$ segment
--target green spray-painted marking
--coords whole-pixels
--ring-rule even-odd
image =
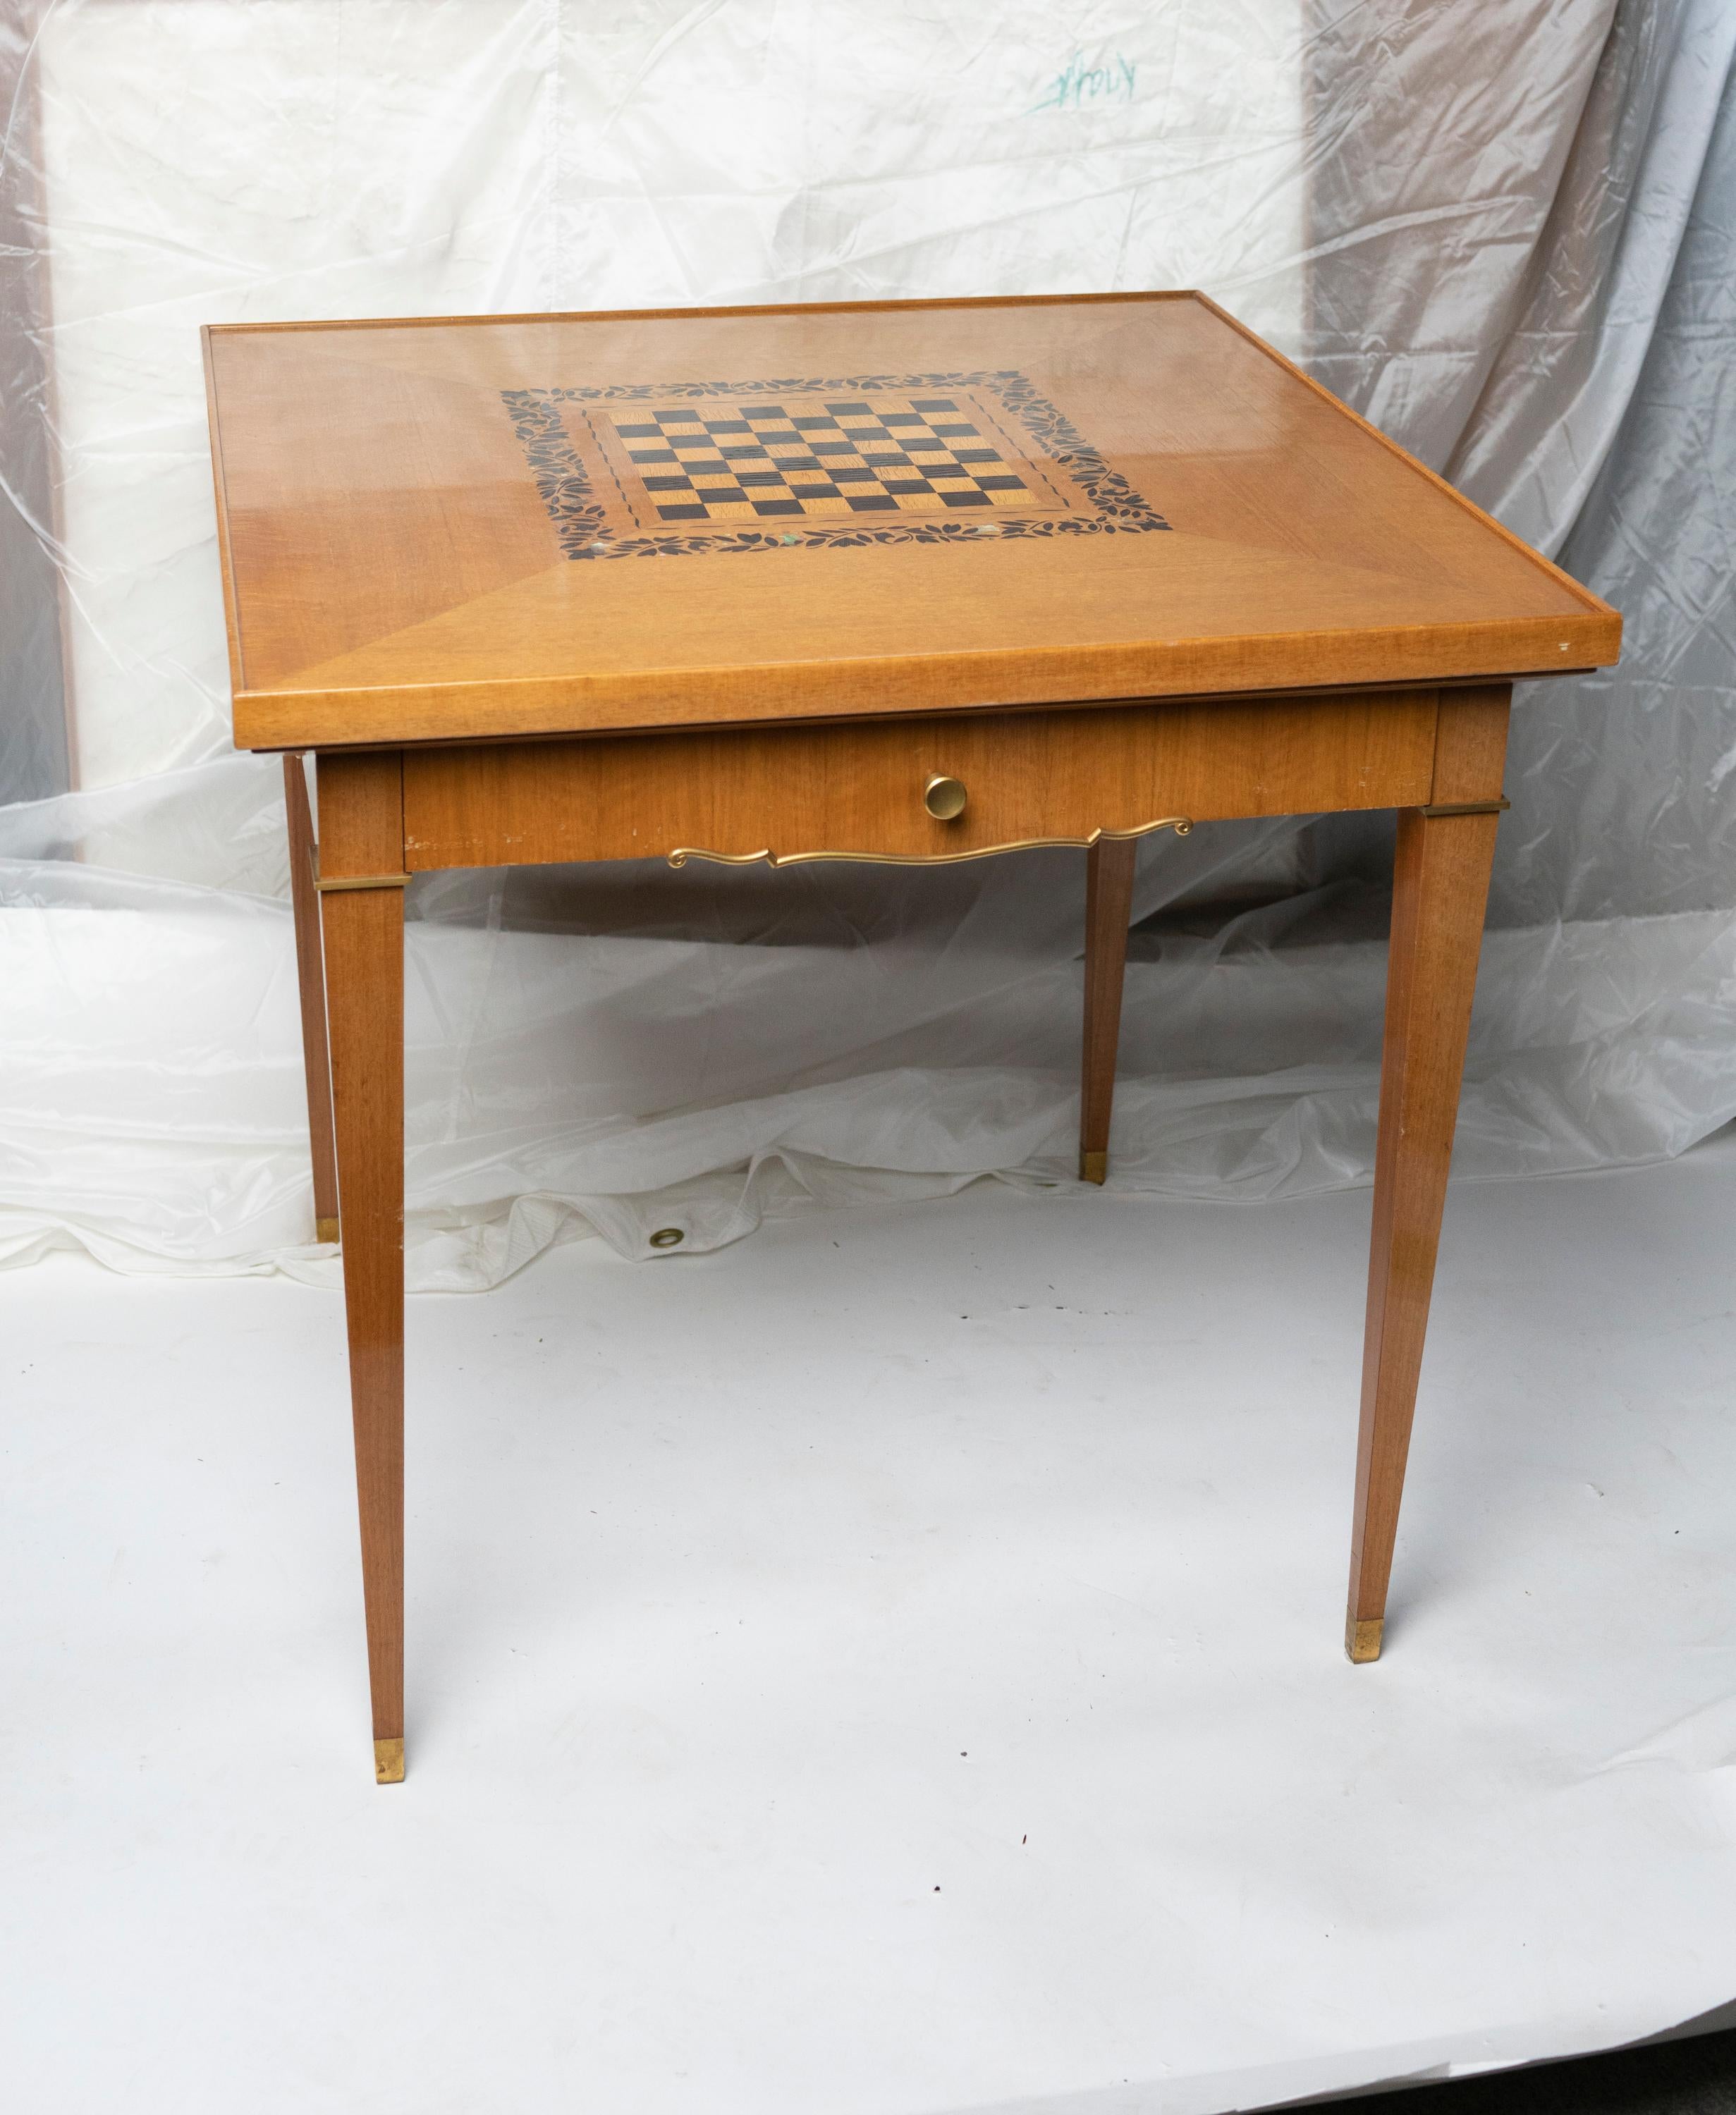
[[[1118,100],[1131,102],[1135,97],[1137,66],[1119,51],[1087,67],[1082,50],[1075,50],[1063,71],[1053,79],[1048,95],[1031,107],[1033,110],[1081,108],[1088,104]]]

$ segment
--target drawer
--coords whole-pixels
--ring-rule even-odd
[[[1164,819],[1207,819],[1422,805],[1431,798],[1438,694],[1431,690],[1347,693],[1306,698],[1157,701],[1025,712],[423,749],[404,754],[405,860],[409,869],[703,856],[736,861],[841,857],[935,860],[975,856],[1013,845],[1137,833]]]

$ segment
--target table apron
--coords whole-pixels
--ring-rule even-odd
[[[1299,697],[1165,701],[1012,713],[406,750],[403,756],[404,849],[407,869],[704,855],[745,860],[764,856],[946,860],[1020,844],[1133,833],[1168,817],[1201,820],[1419,805],[1431,799],[1440,696],[1435,690],[1366,690]],[[939,820],[924,803],[935,778],[957,779],[966,791],[962,813]]]

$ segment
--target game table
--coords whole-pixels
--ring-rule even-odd
[[[1392,809],[1398,819],[1346,1645],[1353,1661],[1378,1656],[1502,789],[1511,681],[1605,665],[1619,651],[1619,618],[1198,293],[1170,293],[211,327],[204,346],[237,745],[284,755],[319,1236],[342,1239],[377,1779],[403,1776],[403,891],[415,874],[445,868],[630,860],[939,863],[1042,846],[1082,851],[1086,906],[1081,1177],[1104,1181],[1134,859],[1141,837],[1238,818]],[[318,848],[301,760],[317,758]]]

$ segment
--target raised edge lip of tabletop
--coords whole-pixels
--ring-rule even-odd
[[[1191,680],[1137,688],[1066,666],[1091,655],[989,651],[900,658],[895,677],[868,657],[826,662],[828,693],[847,691],[859,671],[868,694],[844,707],[806,710],[788,700],[779,710],[743,715],[722,703],[715,711],[658,709],[672,686],[688,694],[738,690],[763,698],[784,689],[807,664],[780,661],[596,676],[584,673],[336,688],[237,690],[233,695],[234,746],[248,750],[365,748],[437,742],[694,732],[1095,705],[1419,687],[1581,674],[1613,664],[1619,656],[1622,618],[1601,609],[1573,617],[1499,620],[1443,632],[1439,626],[1265,635],[1250,640],[1164,641],[1150,649],[1178,658],[1254,644],[1274,659],[1302,640],[1336,644],[1366,663],[1369,641],[1391,643],[1391,671],[1333,675],[1330,663],[1306,684],[1264,680],[1242,666],[1212,681],[1209,672],[1190,670]],[[963,676],[966,695],[944,703],[922,698],[924,685]],[[1141,649],[1136,642],[1101,649],[1118,658]]]
[[[803,313],[849,313],[1095,305],[1194,301],[1233,323],[1235,319],[1201,289],[1189,287],[962,296],[932,296],[765,303],[705,304],[601,310],[562,310],[403,315],[385,317],[240,320],[200,325],[201,334],[209,337],[262,333],[425,328],[433,324],[455,326],[559,324],[587,322],[604,323],[693,317],[698,319]]]

